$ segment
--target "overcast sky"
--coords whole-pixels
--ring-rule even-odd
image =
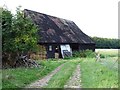
[[[118,38],[118,1],[120,1],[120,0],[0,0],[0,6],[6,5],[8,9],[12,11],[14,13],[16,9],[16,7],[21,6],[22,6],[22,9],[28,9],[36,11],[50,15],[66,19],[74,21],[83,32],[90,36],[94,36],[108,38]]]

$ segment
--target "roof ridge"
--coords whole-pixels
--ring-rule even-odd
[[[54,16],[47,14],[36,11],[27,9],[24,9],[24,11],[30,11],[44,15],[51,16],[49,17],[57,18],[68,21],[73,22],[74,22],[74,21],[67,19],[62,18],[60,17]]]

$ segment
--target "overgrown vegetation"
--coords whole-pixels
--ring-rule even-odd
[[[2,70],[0,70],[0,90],[2,89]]]
[[[41,65],[41,67],[39,68],[23,68],[11,69],[7,69],[3,70],[2,75],[2,83],[3,87],[2,85],[3,90],[11,88],[11,89],[15,89],[16,90],[18,88],[22,88],[31,83],[34,82],[34,81],[39,79],[51,72],[53,70],[60,65],[66,61],[38,61]]]
[[[95,37],[91,37],[96,44],[96,48],[100,48],[103,49],[101,48],[106,49],[120,49],[120,39],[113,39],[105,38]]]
[[[28,17],[25,17],[24,13],[21,9],[20,11],[20,8],[17,8],[16,13],[14,16],[11,12],[12,11],[6,10],[8,9],[3,8],[2,17],[2,31],[3,39],[2,37],[3,41],[2,39],[3,52],[23,52],[32,51],[37,48],[34,47],[37,46],[37,28]]]
[[[85,50],[83,51],[74,51],[73,53],[73,57],[88,58],[94,58],[96,56],[95,52],[94,52],[91,50]]]
[[[22,54],[27,54],[28,52],[32,52],[37,50],[37,43],[38,39],[37,30],[37,26],[34,25],[30,19],[24,16],[24,12],[19,8],[21,7],[17,8],[16,13],[14,16],[8,9],[4,8],[2,8],[2,16],[1,15],[0,17],[2,17],[2,48],[3,66],[5,65],[5,66],[7,65],[14,66],[16,59],[18,59],[18,57]]]

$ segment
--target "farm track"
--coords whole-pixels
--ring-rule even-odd
[[[41,88],[47,86],[49,81],[53,76],[54,75],[59,72],[64,65],[65,64],[63,64],[59,66],[49,74],[41,79],[36,81],[32,83],[26,87],[24,88]],[[73,73],[66,84],[65,83],[64,88],[81,88],[81,84],[80,75],[81,75],[80,71],[80,67],[79,63],[76,67],[76,68],[73,72]]]
[[[65,86],[64,84],[64,88],[81,88],[81,84],[80,75],[81,75],[80,70],[80,65],[78,63],[77,67],[73,73],[73,74],[70,78],[68,82],[67,82]]]
[[[47,85],[52,76],[56,74],[57,72],[61,70],[61,68],[65,65],[63,64],[59,66],[49,74],[41,79],[27,86],[26,88],[40,88]]]

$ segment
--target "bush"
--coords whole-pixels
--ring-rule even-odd
[[[101,54],[100,53],[100,58],[105,58],[105,55]]]
[[[96,56],[95,54],[96,53],[91,50],[86,49],[88,50],[78,51],[74,51],[73,53],[73,57],[77,57],[86,58],[87,57],[92,58]]]
[[[68,57],[64,57],[64,60],[70,60],[74,57],[70,56]]]
[[[92,58],[96,56],[95,52],[94,52],[91,50],[85,50],[84,52],[86,56],[87,57],[91,57]]]

